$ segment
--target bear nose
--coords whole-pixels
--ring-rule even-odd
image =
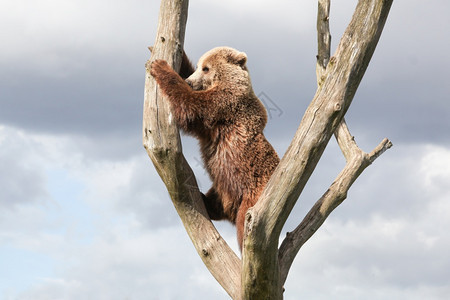
[[[193,87],[193,82],[191,80],[187,79],[185,81],[192,89]]]

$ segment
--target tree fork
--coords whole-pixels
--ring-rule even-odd
[[[392,144],[386,139],[370,154],[365,153],[357,147],[345,124],[344,117],[362,78],[378,41],[393,0],[359,0],[352,19],[343,36],[334,56],[330,58],[329,46],[330,40],[328,20],[330,1],[320,0],[317,23],[319,48],[317,62],[318,89],[302,120],[294,138],[286,153],[265,189],[259,201],[247,214],[242,263],[221,237],[209,218],[200,195],[194,174],[183,156],[178,130],[171,117],[168,103],[159,92],[155,81],[150,75],[150,62],[158,58],[166,60],[176,70],[180,67],[188,5],[188,0],[162,0],[159,17],[157,35],[151,57],[146,66],[146,74],[143,131],[144,146],[168,190],[173,203],[199,255],[211,273],[233,299],[282,299],[282,288],[292,262],[300,248],[325,220],[331,211],[345,199],[347,191],[362,171]],[[281,230],[297,199],[319,160],[333,132],[347,160],[346,166],[326,193],[320,198],[297,228],[285,239],[278,251],[278,240]]]

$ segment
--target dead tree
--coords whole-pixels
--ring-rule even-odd
[[[345,200],[349,188],[366,167],[393,144],[385,138],[371,153],[365,153],[357,146],[346,125],[344,118],[372,56],[387,18],[393,0],[359,0],[352,18],[334,54],[330,58],[330,44],[329,21],[330,0],[319,0],[317,22],[318,37],[317,74],[317,91],[302,119],[294,138],[256,205],[247,212],[245,226],[244,245],[241,259],[233,252],[217,231],[206,212],[194,175],[183,155],[178,129],[170,114],[169,104],[159,92],[156,83],[150,74],[149,65],[155,59],[164,59],[176,70],[180,68],[189,0],[161,0],[157,34],[151,57],[147,64],[143,124],[143,143],[157,171],[167,188],[173,203],[199,255],[211,273],[233,299],[282,299],[282,290],[291,265],[300,248],[317,230],[336,207]],[[284,224],[320,158],[333,132],[346,160],[346,165],[331,186],[315,204],[296,228],[286,236],[279,247],[278,241]]]

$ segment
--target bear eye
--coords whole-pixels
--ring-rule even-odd
[[[209,72],[209,68],[207,67],[203,67],[202,71],[206,73]]]

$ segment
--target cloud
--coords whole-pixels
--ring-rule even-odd
[[[0,229],[1,257],[11,262],[26,261],[28,265],[18,264],[14,273],[0,270],[0,293],[5,299],[92,298],[102,299],[229,299],[225,293],[203,266],[186,234],[163,185],[142,147],[141,130],[144,75],[144,64],[149,56],[146,46],[152,44],[156,30],[158,2],[136,0],[125,3],[114,1],[37,1],[29,2],[3,1],[0,22],[5,29],[0,34],[5,46],[0,49]],[[288,278],[285,298],[342,299],[444,299],[449,293],[448,233],[450,162],[448,131],[450,107],[445,96],[450,93],[446,78],[449,48],[444,38],[450,20],[443,15],[450,4],[442,0],[434,7],[415,0],[406,6],[395,2],[375,54],[346,117],[352,133],[361,147],[368,152],[384,137],[392,138],[394,146],[365,171],[350,190],[348,198],[330,217],[320,230],[301,250]],[[247,52],[255,93],[264,92],[282,113],[271,116],[265,133],[281,156],[286,149],[316,88],[315,69],[315,2],[233,1],[229,2],[191,1],[186,36],[186,50],[194,61],[204,52],[215,46],[228,45]],[[336,143],[332,140],[286,225],[286,230],[292,230],[309,208],[325,191],[343,166],[344,162]],[[332,4],[331,25],[334,49],[351,16],[356,1]],[[208,190],[210,182],[199,160],[198,147],[194,139],[183,137],[183,150],[196,174],[201,190]],[[217,226],[228,242],[236,249],[235,228],[219,221]]]
[[[201,289],[200,297],[205,298],[226,299],[223,291],[209,280],[210,276],[205,267],[199,264],[200,260],[190,244],[187,237],[182,228],[173,228],[154,232],[136,231],[139,235],[126,233],[133,227],[123,226],[118,226],[109,230],[110,238],[107,240],[100,240],[83,249],[77,249],[80,253],[70,253],[74,255],[84,257],[82,264],[70,268],[62,267],[63,277],[51,278],[45,278],[38,284],[28,291],[20,295],[17,299],[46,299],[50,298],[79,299],[87,296],[102,299],[195,299]],[[183,256],[178,255],[180,250],[185,251]],[[176,281],[177,288],[172,287]]]
[[[378,159],[387,163],[381,168],[369,167],[356,184],[361,187],[361,191],[350,190],[349,197],[328,219],[310,241],[301,249],[293,267],[286,286],[286,299],[313,297],[315,299],[356,299],[367,298],[369,294],[371,299],[384,299],[392,297],[399,299],[443,299],[450,290],[447,280],[449,276],[449,262],[445,258],[450,245],[446,232],[450,224],[447,217],[450,209],[448,202],[449,192],[446,182],[450,179],[449,166],[450,152],[446,148],[431,146],[419,146],[411,149],[411,153],[402,157],[389,158],[386,154]],[[383,183],[379,187],[374,179],[380,176],[384,177]],[[397,180],[385,180],[388,174]],[[406,182],[398,181],[401,176]],[[295,297],[288,297],[290,291]],[[395,194],[388,191],[398,191]],[[411,190],[405,189],[408,185]]]
[[[6,0],[6,7],[0,14],[0,18],[11,30],[2,30],[2,40],[8,47],[0,48],[0,96],[2,103],[0,114],[0,123],[38,132],[67,133],[92,137],[106,137],[110,141],[112,136],[121,136],[122,141],[135,134],[139,137],[142,117],[144,65],[150,54],[146,48],[151,42],[147,37],[155,35],[148,28],[156,22],[156,14],[149,19],[146,12],[157,9],[156,3],[149,4],[141,1],[130,2],[126,5],[104,1],[64,1],[56,3],[42,0],[25,4]]]
[[[116,55],[115,61],[109,61],[113,64],[123,61],[123,57],[132,55],[139,51],[137,45],[142,42],[142,38],[148,30],[144,24],[154,23],[155,14],[151,19],[146,18],[148,12],[158,8],[157,3],[149,3],[137,0],[130,1],[126,5],[120,2],[96,1],[64,1],[58,2],[42,0],[24,3],[7,0],[3,4],[5,9],[0,14],[2,22],[15,30],[2,31],[2,40],[10,47],[3,47],[0,51],[0,63],[3,65],[19,67],[21,71],[35,71],[30,75],[43,75],[52,78],[64,76],[78,70],[86,71],[89,67],[92,57],[101,55],[109,59]],[[127,36],[126,43],[123,37]]]
[[[378,203],[379,195],[367,193],[358,200],[365,204],[366,218],[356,218],[348,208],[356,204],[353,195],[349,196],[350,206],[337,208],[342,212],[332,216],[318,233],[301,251],[298,258],[298,268],[294,267],[290,277],[305,283],[299,289],[286,285],[286,299],[295,299],[302,294],[327,298],[333,295],[339,299],[358,299],[373,290],[373,299],[383,299],[389,295],[410,296],[415,299],[426,296],[439,296],[448,291],[444,278],[448,277],[447,268],[441,264],[449,245],[445,230],[450,224],[442,223],[442,219],[435,217],[448,211],[445,200],[448,196],[445,185],[434,185],[433,182],[446,182],[448,175],[446,163],[436,169],[433,161],[448,161],[449,152],[441,148],[416,148],[418,167],[427,179],[423,185],[415,186],[418,198],[433,185],[433,194],[427,196],[434,200],[419,206],[408,207],[407,212],[414,210],[415,214],[405,214],[401,207],[393,206],[394,213],[390,215],[370,208],[370,203]],[[182,295],[188,298],[200,290],[208,295],[208,288],[195,286],[196,281],[206,282],[215,292],[208,297],[214,297],[217,285],[207,272],[197,270],[202,266],[180,224],[175,225],[168,223],[162,228],[145,225],[144,212],[138,219],[122,218],[122,222],[108,229],[104,226],[102,237],[84,250],[90,254],[76,253],[79,263],[74,269],[64,270],[60,279],[47,279],[38,287],[29,291],[30,296],[48,295],[47,291],[56,291],[60,289],[74,298],[87,294],[94,295],[96,290],[104,291],[99,297],[114,299],[118,295],[132,295],[139,299],[148,295],[150,283],[158,282],[159,289],[155,298],[176,299]],[[97,209],[107,207],[107,199],[114,201],[114,190],[119,190],[113,177],[106,175],[114,169],[127,178],[134,178],[116,166],[109,169],[103,166],[87,178],[92,185],[92,191],[100,189],[92,198],[105,200]],[[180,285],[179,292],[171,290],[167,284],[174,281],[195,284],[191,289]],[[188,278],[176,277],[180,269],[195,269],[196,276]],[[112,205],[111,214],[117,217],[124,214],[124,210]],[[110,182],[113,188],[110,192],[100,190],[104,182]],[[117,286],[120,281],[123,287],[108,294],[106,287]],[[416,168],[414,164],[403,162],[404,172]],[[376,169],[380,176],[389,172],[390,168],[385,167]],[[328,282],[329,288],[315,290],[320,282]],[[99,280],[86,280],[87,276],[99,277],[103,274],[111,274]],[[360,185],[370,188],[370,179],[366,178]],[[395,202],[403,200],[400,194],[388,200]],[[158,213],[167,214],[173,208],[167,207]],[[185,257],[186,249],[190,249],[190,258]],[[131,201],[128,210],[132,210],[135,202]],[[90,257],[87,261],[79,257]],[[134,281],[142,276],[143,280]],[[413,203],[419,199],[410,199]],[[183,257],[182,261],[174,259]],[[132,193],[130,199],[135,200]],[[147,210],[155,206],[149,205]]]
[[[27,147],[23,147],[15,140],[11,138],[10,131],[6,128],[0,125],[0,179],[0,206],[4,209],[12,209],[21,203],[37,201],[42,200],[48,196],[45,187],[45,179],[39,164],[34,158],[24,159],[26,152],[30,151],[34,145],[32,142],[27,142],[26,136],[22,135],[18,138],[22,142],[28,144]]]
[[[78,299],[89,295],[98,299],[147,298],[150,294],[153,299],[177,299],[185,297],[195,298],[200,289],[207,299],[223,294],[223,300],[228,298],[202,264],[180,222],[166,191],[145,154],[119,161],[86,156],[77,145],[77,140],[58,136],[28,133],[9,127],[2,127],[0,147],[3,161],[14,161],[13,157],[18,154],[22,162],[33,162],[24,173],[37,174],[42,178],[40,182],[31,178],[32,182],[41,183],[36,191],[30,190],[26,197],[16,196],[22,202],[12,201],[8,194],[2,193],[0,220],[0,241],[2,257],[9,260],[3,265],[21,269],[10,273],[9,267],[0,272],[0,277],[8,278],[0,284],[0,292],[5,299],[46,299],[51,298]],[[223,226],[224,235],[237,249],[233,227]],[[27,184],[28,176],[15,176],[11,179],[19,186]],[[186,282],[175,290],[167,282]],[[41,194],[46,196],[42,201],[22,201],[26,199],[33,199]],[[19,149],[33,149],[33,151],[16,151]],[[185,255],[177,255],[182,249]],[[13,267],[12,262],[28,262],[18,263]]]
[[[112,160],[94,161],[84,157],[68,139],[62,143],[52,137],[29,135],[27,140],[44,141],[42,153],[52,153],[41,157],[49,169],[60,169],[61,157],[73,157],[72,161],[65,161],[66,179],[56,181],[47,176],[51,183],[78,182],[82,188],[73,193],[78,204],[74,207],[69,205],[72,198],[52,192],[53,205],[33,202],[20,206],[15,213],[3,214],[2,243],[25,252],[45,254],[51,268],[45,272],[40,268],[40,279],[29,278],[29,287],[9,294],[18,299],[44,299],[49,297],[75,299],[88,295],[101,299],[144,298],[159,299],[228,298],[203,266],[176,215],[164,188],[152,171],[150,163],[139,157],[120,162]],[[286,283],[285,298],[312,297],[316,299],[359,299],[370,294],[372,299],[382,299],[394,295],[415,299],[430,297],[438,299],[450,290],[445,280],[449,276],[447,254],[450,244],[446,232],[449,225],[445,218],[450,212],[446,183],[450,178],[450,152],[445,148],[437,146],[416,146],[407,152],[400,147],[403,156],[386,153],[363,174],[349,194],[349,198],[337,209],[316,234],[301,250]],[[89,211],[91,215],[87,221],[88,229],[83,229],[76,216],[81,209]],[[6,138],[21,147],[25,143],[14,130],[7,129],[11,136]],[[235,229],[225,226],[223,230],[225,238],[233,243]],[[404,176],[405,182],[379,179],[388,175],[397,178]],[[294,211],[293,219],[300,220],[301,215]],[[402,187],[413,186],[411,193]],[[173,282],[177,282],[178,288],[173,290]],[[70,185],[61,190],[70,191]],[[16,224],[8,227],[5,223]],[[62,216],[55,217],[55,212]]]
[[[39,132],[69,133],[103,141],[95,144],[110,144],[114,138],[121,141],[134,137],[133,145],[139,143],[142,114],[144,71],[144,64],[149,56],[146,46],[153,43],[158,7],[158,3],[145,4],[137,0],[126,5],[102,1],[65,1],[54,5],[48,1],[38,1],[26,6],[9,0],[1,16],[5,23],[15,24],[16,31],[4,31],[3,41],[10,46],[0,49],[2,107],[0,121],[5,124]],[[247,52],[255,91],[267,94],[284,111],[282,116],[269,122],[267,132],[269,137],[288,139],[292,136],[300,121],[301,115],[316,91],[315,70],[316,41],[315,25],[316,4],[287,1],[282,3],[267,3],[256,5],[252,2],[223,4],[206,2],[191,3],[186,36],[186,50],[194,61],[212,47],[226,44]],[[432,22],[416,23],[416,12],[405,16],[395,4],[374,57],[347,117],[353,133],[360,139],[365,136],[380,138],[388,136],[396,142],[401,140],[431,142],[449,141],[445,133],[450,129],[446,117],[450,112],[444,96],[449,93],[444,74],[439,74],[449,62],[445,58],[449,46],[443,43],[434,48],[435,54],[428,55],[431,36],[425,32],[436,32],[438,28],[446,28],[447,18],[433,18]],[[333,52],[350,17],[356,1],[332,6],[331,15]],[[422,9],[427,16],[435,13],[435,7],[426,7]],[[272,16],[280,21],[267,22]],[[409,5],[421,5],[416,1]]]
[[[448,264],[442,261],[449,246],[449,241],[441,236],[437,239],[433,239],[435,232],[430,227],[430,223],[440,226],[437,222],[432,222],[435,216],[431,214],[425,214],[416,222],[403,219],[390,219],[375,216],[365,221],[342,221],[331,218],[310,242],[301,250],[290,274],[292,281],[288,280],[286,286],[287,294],[296,295],[292,298],[309,296],[315,299],[359,299],[363,298],[382,299],[393,297],[397,299],[443,299],[450,288],[446,279],[449,275]],[[424,226],[429,228],[424,230]],[[300,286],[296,282],[301,282]]]

